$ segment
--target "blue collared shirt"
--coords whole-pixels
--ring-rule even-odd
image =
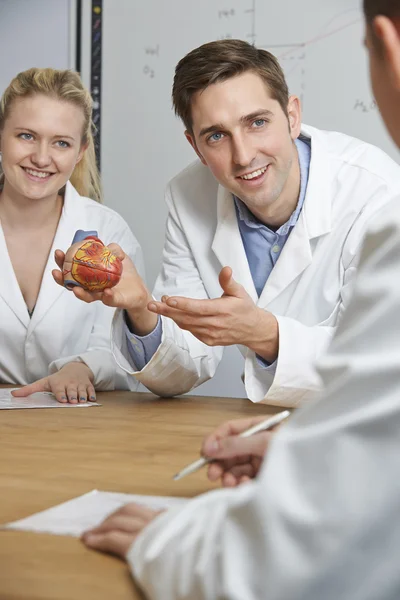
[[[241,200],[233,195],[239,229],[253,280],[258,296],[260,296],[270,274],[277,261],[290,234],[297,222],[303,206],[306,195],[311,157],[311,148],[309,139],[301,137],[295,141],[298,152],[300,171],[300,191],[297,206],[287,222],[275,231],[271,229],[256,218]],[[137,370],[142,370],[155,353],[161,342],[162,336],[162,322],[159,316],[156,328],[149,334],[143,337],[133,334],[126,324],[125,329],[128,342],[128,350]],[[259,356],[259,363],[271,370],[276,368],[276,362],[271,365]]]

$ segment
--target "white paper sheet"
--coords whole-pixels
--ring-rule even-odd
[[[110,514],[122,506],[130,502],[135,502],[156,510],[184,505],[188,500],[184,498],[136,495],[93,490],[81,496],[26,518],[6,524],[3,529],[21,530],[78,537],[85,531],[98,525]]]
[[[11,395],[11,391],[18,388],[0,388],[0,409],[21,409],[44,408],[70,408],[96,406],[101,406],[101,404],[94,402],[89,402],[73,404],[69,403],[61,403],[57,401],[52,393],[48,392],[37,392],[26,397],[22,398],[16,398]]]

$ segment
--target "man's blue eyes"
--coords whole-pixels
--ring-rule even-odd
[[[214,142],[220,141],[224,136],[224,134],[220,132],[216,132],[209,137],[208,140]],[[260,128],[262,127],[266,124],[266,120],[264,119],[258,119],[254,121],[253,121],[252,125],[256,128]]]
[[[221,133],[216,133],[212,135],[211,135],[209,139],[213,141],[219,141],[223,136],[223,134]]]

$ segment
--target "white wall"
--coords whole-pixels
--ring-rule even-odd
[[[0,0],[0,55],[1,59],[0,74],[0,93],[1,95],[13,77],[19,72],[32,67],[75,68],[75,0]]]

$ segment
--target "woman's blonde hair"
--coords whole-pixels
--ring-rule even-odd
[[[13,104],[16,99],[41,94],[64,101],[70,102],[82,109],[84,116],[84,125],[82,135],[82,145],[88,145],[82,158],[75,168],[70,178],[72,185],[76,188],[80,195],[89,197],[100,202],[102,201],[102,195],[100,177],[96,162],[96,158],[92,131],[93,127],[92,116],[92,99],[90,93],[84,86],[78,73],[71,70],[57,70],[50,68],[32,68],[18,74],[10,83],[0,100],[0,135]],[[0,171],[0,183],[5,175]]]

